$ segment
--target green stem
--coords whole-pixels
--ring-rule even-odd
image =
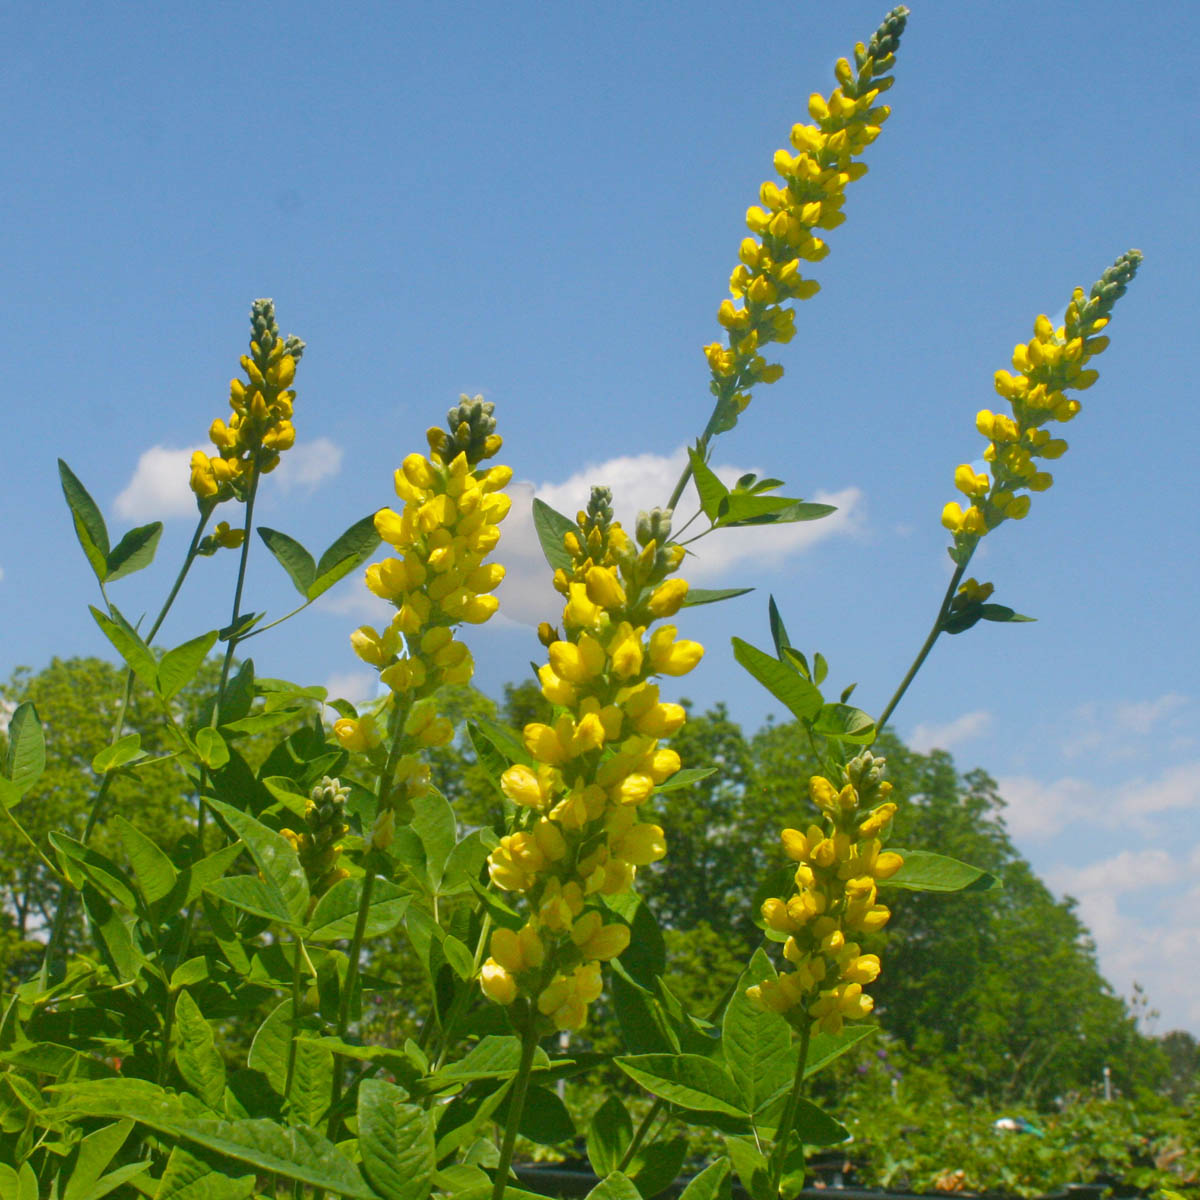
[[[212,506],[204,505],[183,562],[170,591],[147,635],[146,643],[150,644],[167,616],[196,557],[196,552],[206,524],[213,510]],[[43,988],[47,982],[50,963],[64,933],[70,909],[70,894],[64,890],[60,895],[53,922],[44,953],[40,975]],[[81,841],[87,845],[97,823],[114,776],[112,772],[106,772],[92,800]],[[110,746],[121,737],[131,696],[135,676],[132,669],[127,669],[122,697],[110,739]]]
[[[939,608],[937,616],[929,633],[915,659],[876,723],[877,732],[881,732],[929,654],[942,631],[943,621],[949,610],[967,565],[966,561],[956,568]]]
[[[800,1052],[794,1080],[776,1136],[771,1165],[768,1191],[771,1196],[778,1195],[791,1135],[803,1088],[811,1033],[811,1024],[805,1019],[801,1031]]]
[[[300,996],[301,964],[304,956],[303,941],[299,936],[293,940],[293,953],[294,957],[291,990],[291,1024],[283,1096],[286,1105],[289,1100],[294,1077],[297,1054],[297,1031],[300,1013]]]
[[[277,619],[265,625],[257,626],[238,639],[240,643],[257,636],[283,623],[303,611],[312,604],[314,600],[306,600],[304,603]]]
[[[640,1148],[655,1119],[667,1104],[663,1099],[657,1098],[640,1122],[626,1151],[619,1162],[617,1170],[624,1172],[631,1162]]]
[[[485,911],[474,955],[472,974],[457,994],[442,1026],[439,1050],[433,1065],[433,1071],[437,1071],[443,1065],[451,1047],[451,1035],[473,991],[474,981],[478,975],[491,929],[491,916]]]
[[[531,1010],[527,1015],[527,1023],[523,1034],[522,1053],[509,1104],[508,1114],[492,1192],[491,1200],[503,1200],[507,1184],[520,1122],[529,1085],[533,1061],[539,1040],[536,1027],[537,1013]]]

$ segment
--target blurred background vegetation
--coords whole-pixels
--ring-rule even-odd
[[[943,853],[986,869],[1003,880],[1003,890],[945,896],[904,892],[893,902],[893,921],[876,939],[885,969],[875,988],[877,1034],[816,1079],[816,1095],[850,1127],[854,1141],[822,1156],[817,1175],[870,1186],[943,1191],[997,1191],[1034,1195],[1098,1177],[1120,1187],[1194,1186],[1200,1169],[1197,1105],[1200,1047],[1188,1031],[1155,1034],[1148,1000],[1139,992],[1129,1000],[1115,994],[1098,969],[1094,946],[1070,899],[1057,900],[1011,844],[996,783],[981,769],[961,774],[948,753],[917,754],[886,732],[875,749],[886,754],[899,808],[891,844]],[[668,986],[694,1014],[715,1011],[762,939],[754,921],[757,883],[781,862],[779,830],[807,819],[807,780],[815,768],[793,724],[771,724],[748,735],[721,705],[691,717],[673,743],[686,766],[719,766],[708,779],[655,797],[656,818],[668,834],[667,860],[639,874],[639,887],[664,931]],[[47,769],[37,792],[22,807],[23,820],[40,845],[55,828],[80,836],[94,787],[91,755],[108,741],[125,673],[101,659],[54,660],[39,672],[21,668],[0,689],[0,704],[34,701],[47,731]],[[9,823],[0,823],[0,970],[6,990],[36,970],[58,898],[57,885]],[[192,835],[196,796],[175,762],[164,761],[117,778],[94,836],[97,849],[122,857],[104,821],[119,813],[165,846]],[[398,1044],[413,1034],[430,985],[399,931],[373,944],[371,973],[395,978],[394,1001],[368,1014],[376,1035]],[[500,814],[497,791],[466,738],[433,758],[434,782],[455,806],[464,829],[492,824]],[[509,685],[498,704],[470,687],[456,690],[451,716],[497,719],[516,728],[545,715],[545,702],[533,684]],[[279,997],[264,985],[259,1008],[231,1018],[222,1035],[231,1063],[244,1062],[249,1040]],[[564,1099],[581,1133],[608,1088],[635,1091],[615,1076],[565,1088]],[[166,749],[147,697],[135,687],[127,722],[152,756]],[[601,1004],[572,1049],[617,1049],[620,1037],[611,1014]],[[214,666],[178,698],[183,707],[198,707],[216,685]],[[89,952],[81,914],[71,911],[66,936],[70,952]],[[529,1156],[572,1158],[578,1146],[525,1147]],[[496,1026],[500,1011],[480,1000],[480,1017]],[[1027,1132],[996,1130],[999,1118],[1009,1118]],[[238,746],[251,767],[258,766],[251,743]]]

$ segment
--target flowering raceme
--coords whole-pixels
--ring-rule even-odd
[[[788,343],[794,335],[795,310],[786,302],[812,298],[820,284],[801,275],[801,263],[818,262],[828,254],[828,246],[813,230],[829,230],[842,223],[846,184],[867,174],[867,164],[855,160],[878,135],[891,110],[875,101],[895,80],[883,74],[892,67],[908,12],[902,5],[889,14],[865,48],[860,42],[855,49],[855,68],[841,58],[834,69],[839,85],[827,98],[816,92],[810,97],[809,112],[814,124],[797,124],[790,135],[795,154],[780,149],[773,160],[784,185],[765,181],[760,190],[761,205],[749,208],[745,222],[754,236],[744,239],[739,250],[740,262],[729,279],[732,297],[721,304],[717,318],[727,332],[727,346],[717,341],[703,348],[712,374],[711,388],[727,428],[750,402],[749,389],[758,382],[771,383],[783,376],[783,366],[767,363],[759,351],[770,342]]]
[[[561,632],[545,624],[538,630],[549,659],[538,671],[542,691],[557,713],[550,724],[530,723],[522,734],[533,765],[514,765],[503,773],[500,786],[522,815],[517,831],[503,838],[487,860],[494,885],[526,896],[531,914],[523,929],[496,929],[480,982],[487,996],[504,1005],[527,996],[550,1027],[578,1030],[601,989],[600,963],[620,955],[630,942],[627,925],[607,921],[598,899],[628,890],[639,867],[661,859],[667,852],[662,828],[639,818],[638,809],[680,766],[679,754],[659,744],[683,725],[686,711],[679,705],[660,701],[655,676],[681,676],[697,665],[704,651],[698,643],[678,639],[674,625],[650,626],[677,613],[687,597],[688,584],[672,576],[683,560],[683,548],[670,542],[670,511],[655,510],[638,518],[636,546],[612,516],[610,491],[596,487],[586,510],[578,513],[578,530],[563,537],[572,567],[555,571],[554,585],[565,598]]]
[[[295,392],[290,389],[306,344],[293,334],[281,339],[272,299],[258,299],[252,304],[250,353],[240,359],[247,380],[233,379],[230,385],[231,415],[228,424],[219,418],[212,422],[208,436],[219,452],[213,457],[198,449],[190,462],[190,487],[201,501],[211,499],[221,501],[235,497],[244,500],[256,475],[274,470],[281,453],[294,445],[295,431],[291,421]],[[237,545],[228,534],[214,544],[224,546]]]
[[[460,623],[483,624],[499,609],[493,593],[504,577],[504,567],[484,562],[499,540],[499,528],[512,502],[502,490],[513,476],[510,467],[480,468],[501,446],[491,403],[465,397],[448,413],[448,432],[435,427],[427,432],[431,455],[410,454],[395,473],[395,494],[405,502],[401,513],[387,507],[375,514],[375,529],[396,554],[366,568],[367,587],[398,610],[383,632],[363,625],[350,638],[357,656],[377,669],[391,693],[388,699],[395,743],[413,751],[395,762],[397,782],[411,798],[427,786],[429,770],[414,751],[447,743],[454,733],[449,720],[437,714],[432,694],[443,685],[469,682],[475,666],[468,647],[453,636]],[[344,717],[334,724],[334,735],[347,751],[387,756],[374,717]],[[394,820],[394,802],[381,809],[374,845],[387,845]]]
[[[873,1009],[873,999],[862,990],[879,975],[880,963],[876,954],[863,954],[856,938],[880,930],[890,918],[890,910],[878,902],[876,884],[895,875],[904,863],[899,854],[881,849],[897,805],[887,799],[892,786],[882,779],[886,760],[864,752],[845,766],[845,783],[839,788],[821,775],[810,779],[810,794],[823,818],[805,831],[785,828],[781,838],[786,855],[798,864],[794,874],[796,890],[791,896],[766,899],[760,910],[767,927],[787,936],[783,955],[792,969],[748,989],[747,994],[763,1007],[783,1014],[796,1025],[809,1019],[812,1032],[840,1033],[844,1021],[864,1017]]]
[[[280,830],[281,835],[289,841],[298,854],[310,888],[311,906],[333,885],[348,875],[346,869],[336,866],[342,850],[341,840],[349,830],[344,818],[346,801],[350,790],[341,785],[339,780],[325,777],[312,790],[304,816],[305,828],[300,834],[286,827]]]
[[[981,410],[975,419],[978,430],[989,442],[982,458],[991,467],[991,476],[964,464],[955,469],[955,486],[970,501],[966,508],[954,500],[943,507],[942,524],[953,533],[957,546],[969,548],[1004,520],[1026,517],[1031,503],[1029,493],[1045,491],[1054,483],[1052,474],[1041,469],[1035,459],[1055,460],[1067,452],[1067,443],[1043,427],[1052,422],[1069,423],[1081,410],[1080,400],[1066,397],[1067,389],[1084,390],[1095,384],[1099,373],[1087,364],[1110,344],[1103,332],[1110,320],[1112,309],[1134,276],[1143,256],[1132,249],[1107,269],[1086,298],[1082,289],[1076,288],[1066,311],[1064,323],[1056,329],[1044,314],[1035,319],[1033,340],[1015,346],[1012,362],[1017,375],[1002,369],[995,374],[995,390],[1010,403],[1012,416]]]

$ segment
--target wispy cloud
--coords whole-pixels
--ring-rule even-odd
[[[371,671],[346,671],[332,674],[324,683],[329,699],[346,699],[357,706],[374,698],[379,686],[378,675]]]
[[[130,481],[115,499],[114,508],[118,516],[133,520],[148,521],[196,514],[196,500],[189,486],[189,464],[192,454],[203,446],[198,445],[177,449],[156,445],[142,453]]]
[[[934,748],[948,751],[986,731],[992,723],[992,714],[982,709],[964,714],[948,722],[940,724],[922,723],[916,726],[908,740],[911,748],[924,755]]]
[[[509,571],[499,593],[503,613],[510,619],[534,625],[562,604],[553,591],[532,520],[532,501],[536,497],[570,517],[586,504],[593,484],[612,487],[617,518],[630,529],[638,511],[664,503],[686,462],[686,450],[681,448],[670,455],[644,454],[618,457],[589,465],[562,481],[516,482],[510,487],[514,506],[503,528],[503,538],[498,556]],[[802,553],[828,538],[855,533],[864,523],[864,496],[859,488],[849,487],[833,493],[819,492],[810,499],[835,506],[838,511],[824,520],[772,527],[719,531],[700,542],[685,571],[690,581],[707,582],[725,579],[736,564],[768,555],[773,562]],[[751,468],[720,463],[712,469],[729,486]],[[690,484],[676,511],[688,515],[699,506],[694,487]]]
[[[146,521],[196,515],[196,501],[189,485],[191,456],[198,448],[210,453],[212,446],[196,445],[178,449],[156,445],[141,454],[130,481],[118,495],[114,503],[115,512],[126,519]],[[312,489],[340,472],[343,450],[328,438],[320,437],[296,445],[282,456],[272,478],[281,490]]]
[[[1068,726],[1073,732],[1062,742],[1062,755],[1068,760],[1086,757],[1094,760],[1098,756],[1108,762],[1126,760],[1160,747],[1170,739],[1177,748],[1194,742],[1197,723],[1196,707],[1188,696],[1171,692],[1152,699],[1106,703],[1092,702],[1079,706],[1070,715]]]

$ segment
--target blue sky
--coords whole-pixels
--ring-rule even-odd
[[[495,400],[520,500],[499,555],[511,568],[500,619],[473,637],[485,691],[520,677],[539,650],[528,622],[553,613],[524,512],[534,492],[571,512],[593,481],[614,485],[620,510],[666,500],[683,445],[702,428],[709,406],[703,355],[743,231],[742,216],[812,90],[832,88],[832,62],[879,23],[883,5],[760,2],[748,18],[725,4],[295,4],[270,10],[214,4],[5,6],[0,94],[6,113],[0,335],[6,443],[0,559],[1,669],[107,650],[83,606],[96,598],[59,495],[54,457],[66,457],[119,528],[161,515],[167,526],[156,567],[113,587],[125,612],[156,610],[192,529],[182,464],[224,406],[254,296],[273,295],[284,327],[310,343],[298,379],[297,446],[265,491],[260,518],[319,549],[353,520],[390,501],[390,472],[462,391]],[[838,503],[838,517],[769,538],[708,539],[692,577],[708,586],[755,585],[754,595],[681,621],[710,651],[684,692],[702,706],[721,700],[752,730],[772,703],[732,662],[729,634],[767,643],[766,594],[775,593],[796,642],[825,653],[837,683],[859,680],[858,703],[879,712],[925,633],[949,571],[938,517],[958,463],[979,457],[974,411],[997,403],[990,380],[1041,311],[1054,316],[1122,250],[1141,247],[1146,264],[1122,303],[1053,489],[987,541],[972,569],[1037,625],[985,626],[941,644],[895,718],[900,733],[1001,779],[1015,841],[1058,892],[1077,896],[1116,989],[1143,982],[1165,1028],[1200,1028],[1200,710],[1194,618],[1200,489],[1179,448],[1190,425],[1197,278],[1194,62],[1200,10],[1190,3],[927,3],[913,4],[888,122],[816,273],[824,290],[801,307],[782,382],[761,390],[739,428],[716,445],[715,465],[782,476],[791,494]],[[365,685],[346,636],[369,610],[357,579],[253,647],[258,669],[352,691]],[[173,643],[226,620],[233,555],[200,564],[162,639]],[[287,582],[261,549],[252,559],[248,601],[277,615],[292,605]]]

